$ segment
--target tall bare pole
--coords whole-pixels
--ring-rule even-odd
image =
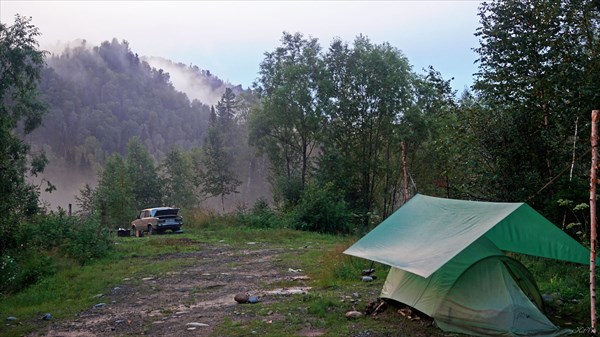
[[[402,155],[402,161],[404,180],[404,203],[406,203],[407,202],[409,198],[408,193],[408,181],[406,164],[405,147],[405,146],[404,142],[401,143]]]
[[[597,127],[600,110],[592,110],[592,115],[591,119],[592,123],[591,137],[592,155],[592,162],[590,176],[590,217],[591,221],[590,242],[590,304],[591,324],[592,334],[596,335],[596,302],[595,279],[596,250],[597,242],[596,198],[597,171],[598,167],[598,132]]]

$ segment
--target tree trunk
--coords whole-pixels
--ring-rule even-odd
[[[402,155],[402,163],[404,180],[403,185],[404,183],[404,203],[408,202],[409,197],[408,192],[408,184],[407,169],[406,164],[405,147],[405,143],[403,142],[401,143]]]
[[[591,223],[590,234],[590,304],[591,324],[592,334],[596,335],[596,310],[595,275],[596,253],[597,235],[596,230],[597,226],[596,211],[596,186],[597,182],[598,154],[597,150],[598,144],[598,138],[597,127],[600,110],[592,110],[592,128],[591,135],[592,157],[592,162],[590,176],[590,219]]]

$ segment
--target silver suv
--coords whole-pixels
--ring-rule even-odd
[[[159,207],[155,208],[151,208],[142,210],[135,220],[132,223],[132,229],[135,236],[140,236],[143,231],[147,231],[149,235],[156,233],[161,233],[166,230],[170,230],[173,232],[180,232],[183,224],[183,217],[178,215],[179,208],[165,207]]]

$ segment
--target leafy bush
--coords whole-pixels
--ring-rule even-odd
[[[99,220],[93,217],[80,219],[80,218],[67,216],[64,211],[60,210],[58,212],[40,216],[27,223],[22,224],[19,228],[18,239],[22,247],[36,251],[57,250],[67,256],[75,259],[81,263],[85,263],[92,259],[101,257],[107,254],[112,244],[109,231],[100,225]]]
[[[76,217],[67,216],[63,210],[58,212],[45,215],[40,215],[16,227],[16,238],[19,249],[8,251],[0,257],[0,293],[15,292],[37,282],[44,277],[56,273],[56,263],[60,258],[73,259],[82,264],[88,263],[92,260],[105,256],[113,246],[109,231],[101,226],[99,221],[94,218],[80,219]]]
[[[110,250],[112,246],[112,241],[108,229],[102,227],[97,219],[90,218],[76,222],[76,227],[71,227],[68,237],[64,245],[64,251],[71,257],[84,264],[94,259],[100,258],[106,255]]]
[[[280,207],[285,210],[292,208],[297,205],[300,200],[302,196],[303,190],[303,186],[302,181],[298,178],[279,177],[275,181],[273,188],[273,197],[276,204]]]
[[[19,266],[16,260],[10,252],[0,257],[0,293],[4,293],[5,291],[9,290],[10,285],[14,284],[17,278],[18,274]]]
[[[56,266],[51,257],[38,251],[33,249],[19,251],[10,251],[0,258],[0,293],[10,293],[15,292],[35,283],[45,276],[53,274],[56,270]]]
[[[350,232],[352,219],[352,215],[343,199],[343,194],[335,190],[332,184],[327,184],[324,186],[309,185],[302,196],[298,205],[287,215],[292,218],[288,220],[295,224],[296,229],[308,230],[325,233],[346,234]]]
[[[247,212],[242,212],[238,214],[238,222],[242,225],[255,228],[272,228],[279,227],[280,223],[276,214],[269,206],[266,200],[260,197],[255,203],[253,207]]]
[[[38,250],[49,250],[55,247],[60,247],[69,237],[71,229],[76,226],[76,218],[68,217],[63,210],[59,210],[59,212],[46,215],[40,215],[30,220],[29,222],[23,223],[19,226],[17,234],[17,240],[21,246]]]

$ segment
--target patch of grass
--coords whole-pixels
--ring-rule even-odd
[[[375,269],[375,277],[385,279],[389,270],[389,266],[384,265],[377,263],[372,263],[366,260],[343,254],[343,252],[358,239],[350,237],[342,240],[332,248],[323,252],[318,258],[319,266],[312,271],[313,276],[319,286],[324,287],[334,287],[342,285],[354,284],[361,278],[363,270],[372,268]]]
[[[231,214],[221,215],[213,211],[200,210],[196,210],[186,215],[185,222],[184,230],[193,230],[222,229],[226,227],[233,227],[236,223],[236,216]]]
[[[19,319],[14,325],[0,325],[0,336],[22,336],[33,330],[39,329],[47,323],[39,319],[46,313],[51,313],[54,320],[70,318],[80,311],[90,308],[101,301],[96,295],[109,292],[115,286],[128,282],[133,284],[141,282],[141,278],[149,276],[157,276],[189,265],[193,262],[185,259],[157,259],[131,258],[132,251],[144,257],[156,256],[168,252],[173,252],[186,248],[178,246],[178,241],[168,241],[164,244],[153,244],[152,240],[160,241],[160,236],[151,240],[135,238],[119,238],[116,251],[107,257],[82,266],[76,260],[64,258],[57,260],[57,272],[50,276],[46,277],[24,290],[16,294],[2,298],[0,305],[0,312],[5,316],[13,316]],[[130,281],[123,281],[128,277]]]
[[[191,238],[189,234],[185,235],[164,234],[162,235],[155,235],[148,237],[139,238],[135,237],[119,237],[115,239],[115,244],[116,248],[112,258],[141,257],[150,257],[164,254],[197,251],[201,248],[201,243],[195,239]]]

